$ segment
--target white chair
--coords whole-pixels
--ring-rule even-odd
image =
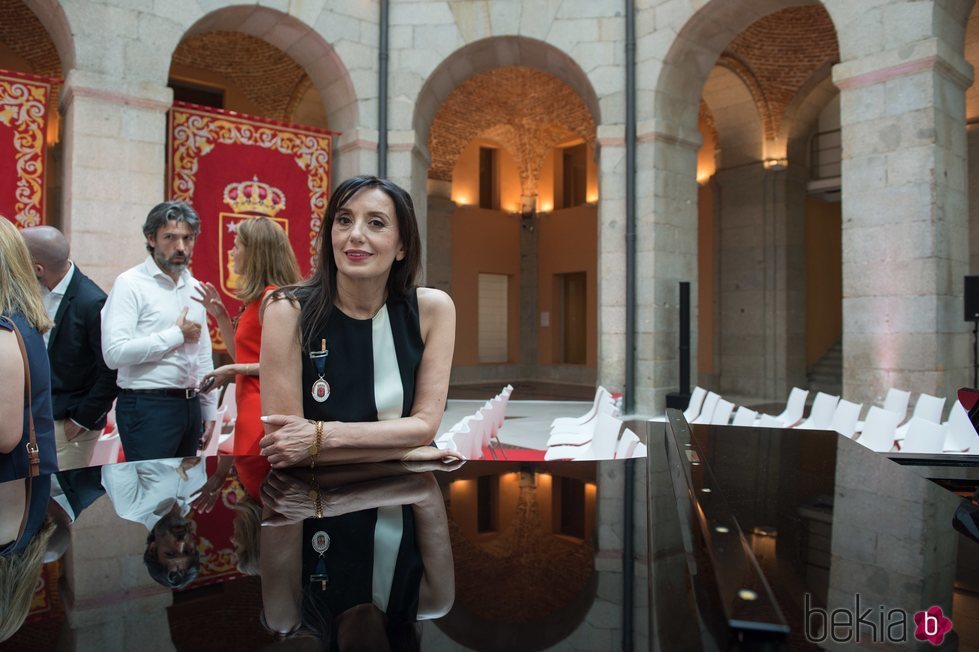
[[[597,406],[597,416],[593,419],[575,428],[569,426],[566,430],[558,431],[553,430],[547,441],[547,447],[567,445],[575,445],[580,446],[588,443],[592,439],[600,417],[603,415],[617,416],[618,411],[614,404],[610,401],[604,401]]]
[[[647,449],[646,445],[640,442],[636,447],[632,455],[632,458],[647,458]]]
[[[636,447],[640,442],[639,438],[631,429],[626,428],[621,437],[618,443],[615,454],[615,459],[626,459],[632,456]]]
[[[809,391],[797,387],[793,387],[787,400],[786,407],[776,418],[782,423],[784,428],[790,428],[794,427],[802,420],[804,412],[805,404]]]
[[[905,453],[942,453],[945,440],[945,428],[941,425],[916,417],[908,422],[909,427],[903,440],[900,445],[900,452]]]
[[[720,399],[715,407],[709,423],[713,425],[726,425],[729,423],[731,415],[735,407],[733,403],[723,399]]]
[[[213,456],[217,454],[219,445],[221,442],[222,430],[221,426],[224,422],[227,405],[221,405],[217,411],[215,426],[212,432],[211,438],[206,447],[201,454],[202,457]]]
[[[456,451],[466,459],[480,459],[482,454],[483,419],[475,419],[473,415],[468,415],[452,426],[452,428],[437,439],[436,446],[441,449]]]
[[[234,382],[230,382],[227,386],[224,392],[220,405],[226,407],[225,422],[227,426],[233,427],[237,417],[236,386]]]
[[[118,462],[118,456],[121,445],[121,440],[118,431],[113,433],[101,435],[97,440],[92,452],[91,458],[89,462],[89,466],[100,466]]]
[[[599,404],[605,401],[611,402],[611,395],[604,387],[598,386],[592,405],[588,412],[578,417],[559,417],[554,419],[551,424],[551,430],[580,426],[595,419]]]
[[[561,445],[550,447],[546,450],[544,459],[548,461],[555,460],[609,460],[613,459],[622,423],[617,417],[612,414],[607,412],[598,414],[593,439],[584,445]]]
[[[911,392],[892,388],[890,388],[885,398],[883,409],[897,414],[901,417],[899,423],[903,423],[907,417],[907,411],[910,399]]]
[[[687,407],[683,413],[685,420],[689,423],[691,422],[699,416],[704,400],[707,395],[707,390],[696,385],[692,393]]]
[[[942,415],[946,398],[933,396],[922,392],[917,399],[911,418],[920,418],[935,423],[942,424]],[[897,429],[896,438],[901,441],[906,435],[908,428],[908,422]]]
[[[700,414],[693,420],[688,423],[694,424],[708,424],[713,416],[713,413],[721,399],[720,395],[711,391],[706,394]]]
[[[882,409],[876,406],[872,406],[868,414],[863,431],[856,441],[872,450],[879,452],[890,452],[895,445],[895,433],[899,419],[899,415]]]
[[[830,395],[822,392],[818,392],[814,400],[809,416],[795,428],[808,429],[818,429],[820,430],[831,429],[834,413],[840,398],[834,395]]]
[[[979,438],[964,407],[956,400],[951,409],[948,422],[944,426],[945,436],[942,449],[947,452],[979,452]]]
[[[838,403],[834,412],[832,421],[829,428],[842,435],[852,439],[856,431],[858,418],[863,405],[841,399]]]
[[[753,426],[757,417],[757,412],[744,406],[739,406],[734,416],[732,425],[739,426]]]

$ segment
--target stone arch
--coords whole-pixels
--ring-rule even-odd
[[[75,41],[73,37],[73,30],[62,6],[57,0],[23,0],[23,4],[31,10],[41,23],[57,50],[62,74],[66,74],[70,70],[75,67],[76,57]]]
[[[507,149],[517,164],[522,184],[522,195],[535,195],[545,155],[558,144],[577,137],[588,143],[594,143],[595,127],[590,111],[573,89],[548,73],[521,66],[509,66],[480,73],[463,82],[452,91],[440,107],[430,128],[429,151],[431,158],[428,178],[449,182],[457,160],[469,142],[478,137],[487,137]]]
[[[717,135],[720,154],[717,160],[718,168],[731,167],[760,161],[763,157],[763,123],[757,109],[756,99],[749,86],[745,84],[741,76],[724,66],[716,66],[706,80],[703,92],[703,99],[710,110]]]
[[[772,56],[753,54],[750,32],[777,34],[771,24],[778,12],[810,6],[824,10],[826,3],[794,0],[712,0],[691,3],[691,13],[675,15],[671,27],[676,33],[648,87],[653,91],[649,102],[639,105],[639,159],[653,162],[637,174],[652,176],[652,182],[639,182],[662,190],[639,198],[638,248],[654,252],[639,262],[638,277],[655,279],[657,291],[637,297],[638,336],[654,335],[654,350],[639,354],[636,368],[676,369],[676,354],[670,343],[678,316],[675,310],[675,282],[692,279],[718,291],[716,310],[707,304],[696,309],[716,316],[702,325],[713,332],[697,333],[696,342],[713,341],[716,366],[708,370],[719,391],[781,398],[787,387],[804,381],[805,363],[796,346],[805,325],[798,317],[804,310],[803,278],[793,253],[800,242],[799,202],[782,201],[782,197],[798,198],[801,181],[785,168],[785,143],[777,140],[788,89],[799,87],[799,75],[783,81],[759,64],[769,62]],[[711,109],[722,145],[718,171],[710,187],[718,220],[715,224],[718,278],[698,279],[697,227],[700,207],[694,179],[701,136],[697,125],[701,98]],[[671,372],[638,378],[636,395],[647,403],[642,409],[659,410],[664,393],[676,385]],[[740,109],[730,114],[717,104],[724,101],[717,86],[725,81],[737,95],[726,100]],[[682,244],[659,247],[657,234],[670,229]],[[740,133],[737,122],[749,118],[753,134]],[[798,23],[809,10],[782,18]],[[741,337],[746,333],[763,333],[763,337]],[[756,75],[759,83],[753,94],[751,82]],[[655,329],[645,326],[655,321],[663,325]],[[787,224],[792,228],[780,230],[775,226]],[[734,84],[735,74],[745,83]],[[689,253],[675,256],[678,249]]]
[[[596,124],[601,124],[598,97],[589,78],[576,61],[553,45],[534,39],[515,36],[502,36],[482,39],[460,48],[446,58],[429,76],[418,95],[412,122],[417,142],[427,144],[432,123],[439,108],[452,91],[465,81],[478,74],[497,68],[517,66],[529,67],[551,74],[569,86],[587,106]]]
[[[221,8],[200,17],[181,34],[170,50],[171,57],[166,59],[167,67],[179,42],[187,37],[215,31],[232,31],[244,33],[261,39],[284,52],[305,70],[313,85],[320,93],[331,129],[342,131],[351,129],[359,124],[361,111],[351,75],[334,47],[318,31],[296,16],[266,7],[250,5]]]
[[[779,10],[813,4],[810,0],[710,0],[701,5],[683,24],[676,25],[677,35],[663,61],[661,72],[656,79],[654,100],[649,107],[640,107],[641,119],[656,116],[658,125],[675,137],[691,142],[697,142],[697,112],[689,107],[697,107],[705,83],[725,47],[737,36],[755,22]]]
[[[808,167],[807,152],[811,134],[820,113],[826,105],[839,92],[831,78],[831,64],[827,64],[815,72],[799,90],[785,111],[782,122],[782,129],[780,135],[787,143],[788,160],[795,165],[801,164]]]

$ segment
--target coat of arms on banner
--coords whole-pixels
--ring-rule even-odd
[[[195,279],[215,284],[232,316],[242,308],[235,292],[239,285],[230,255],[237,227],[243,220],[265,215],[282,226],[296,255],[301,275],[308,274],[316,260],[316,243],[329,197],[331,154],[333,132],[323,129],[284,123],[225,110],[190,105],[176,102],[169,113],[168,152],[168,193],[170,198],[190,202],[201,218],[201,231],[198,237],[193,268]],[[210,330],[213,348],[220,351],[226,348],[218,328],[212,322]]]
[[[238,277],[234,270],[234,263],[231,251],[234,245],[238,225],[245,220],[263,216],[273,220],[280,225],[288,236],[289,232],[289,222],[287,217],[277,215],[286,208],[286,196],[281,190],[259,180],[256,174],[253,179],[229,184],[224,188],[223,199],[232,212],[219,212],[218,248],[221,264],[219,265],[220,285],[224,292],[233,297],[239,288]]]

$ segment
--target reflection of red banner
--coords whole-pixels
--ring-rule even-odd
[[[0,214],[6,217],[19,227],[35,226],[44,222],[44,180],[46,113],[50,83],[43,78],[0,70]]]
[[[304,274],[308,273],[314,260],[315,244],[327,202],[330,185],[331,137],[333,132],[273,122],[236,113],[178,103],[169,112],[168,190],[171,197],[192,203],[202,220],[202,230],[194,252],[194,276],[203,281],[209,281],[219,288],[233,316],[239,305],[233,295],[237,284],[230,255],[236,227],[240,221],[261,215],[273,218],[285,228]],[[210,330],[215,348],[225,348],[215,327]]]

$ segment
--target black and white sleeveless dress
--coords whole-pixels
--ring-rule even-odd
[[[416,375],[424,348],[420,330],[416,289],[404,297],[391,297],[372,319],[353,319],[334,307],[325,328],[317,333],[313,342],[318,345],[324,338],[329,354],[326,360],[324,378],[330,385],[330,397],[321,403],[313,398],[313,386],[320,376],[307,351],[303,350],[303,401],[305,418],[324,421],[369,422],[409,416],[414,399]],[[304,524],[303,584],[335,615],[357,604],[372,602],[387,615],[390,623],[411,622],[416,618],[422,566],[415,535],[413,510],[407,506],[388,506],[333,518],[309,519]],[[308,578],[320,559],[309,547],[308,540],[320,529],[331,537],[332,543],[324,558],[330,579],[329,588],[322,594],[309,586]]]
[[[404,297],[390,297],[372,319],[353,319],[334,307],[325,327],[315,334],[313,348],[318,350],[323,339],[329,353],[326,358],[324,378],[330,385],[330,396],[320,403],[313,396],[313,386],[320,377],[309,351],[302,350],[302,379],[304,418],[324,421],[369,422],[409,416],[415,393],[415,379],[424,348],[420,330],[417,291],[413,289]]]

